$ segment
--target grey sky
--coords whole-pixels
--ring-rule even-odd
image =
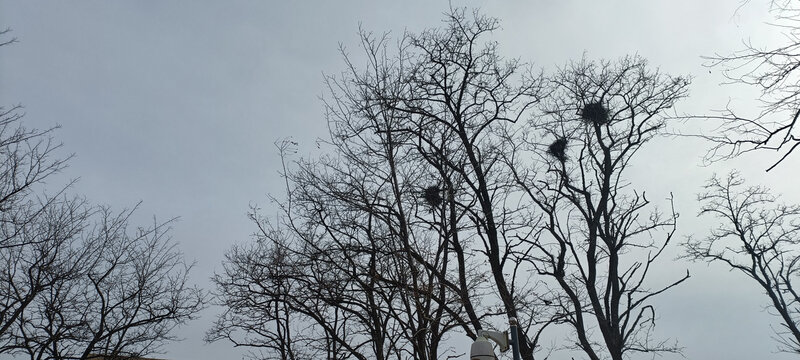
[[[81,177],[74,189],[94,202],[121,208],[143,201],[138,219],[181,217],[172,234],[188,257],[197,261],[195,280],[204,287],[232,243],[248,241],[254,229],[245,217],[249,204],[259,204],[269,212],[268,193],[280,194],[279,164],[273,141],[292,135],[306,154],[314,151],[314,139],[327,133],[320,97],[324,91],[322,75],[344,69],[337,45],[341,43],[357,56],[359,27],[376,32],[392,31],[397,39],[404,29],[417,31],[440,24],[447,2],[263,1],[113,1],[30,2],[0,0],[0,28],[10,27],[21,42],[0,51],[0,104],[24,104],[27,124],[41,128],[62,124],[56,135],[67,153],[76,153],[62,179]],[[503,53],[548,69],[578,57],[613,58],[637,52],[668,73],[694,75],[691,97],[679,108],[688,112],[723,107],[729,98],[751,107],[753,91],[717,86],[722,80],[717,70],[704,69],[700,56],[737,49],[743,38],[766,44],[778,39],[767,25],[766,0],[754,0],[735,14],[739,0],[603,1],[534,1],[522,2],[469,2],[501,20],[502,30],[495,35]],[[776,354],[764,301],[751,284],[719,268],[677,262],[665,264],[661,274],[668,276],[691,269],[691,280],[660,299],[658,335],[679,340],[688,359],[789,359],[787,354]],[[770,185],[788,200],[800,203],[800,191],[795,186],[799,155],[765,176],[763,156],[750,156],[710,167],[699,167],[702,143],[671,139],[646,155],[647,163],[637,164],[635,178],[655,198],[661,199],[675,192],[680,234],[705,234],[707,223],[696,219],[695,195],[709,174],[739,167],[750,181]],[[168,346],[165,359],[238,359],[240,352],[226,343],[203,344],[201,338],[213,315],[207,311],[204,317],[179,331],[188,340]]]

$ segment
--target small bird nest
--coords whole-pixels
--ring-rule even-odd
[[[590,123],[597,125],[601,125],[606,124],[609,120],[609,111],[601,102],[597,101],[598,102],[590,102],[586,104],[581,111],[580,115],[583,120]]]
[[[566,161],[566,155],[567,139],[562,137],[557,139],[551,144],[550,144],[548,148],[547,153],[555,158],[562,163]]]
[[[424,199],[426,203],[433,207],[438,207],[443,201],[441,194],[441,191],[438,186],[429,186],[423,190],[422,198]]]

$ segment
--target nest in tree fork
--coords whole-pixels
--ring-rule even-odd
[[[567,138],[557,138],[548,148],[547,153],[555,158],[562,163],[566,161],[566,154]]]
[[[609,114],[608,110],[601,102],[597,101],[598,102],[592,102],[585,104],[580,114],[581,118],[585,121],[594,124],[599,125],[606,124],[609,120]]]
[[[441,194],[441,190],[436,186],[430,186],[425,188],[423,192],[423,198],[430,206],[436,207],[440,205],[443,201]]]

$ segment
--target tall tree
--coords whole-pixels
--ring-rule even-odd
[[[394,48],[385,36],[362,35],[363,59],[345,55],[347,69],[340,75],[328,78],[327,117],[331,138],[321,142],[330,155],[287,163],[282,174],[286,181],[286,199],[276,200],[281,216],[271,221],[254,214],[258,230],[256,244],[231,250],[222,273],[215,278],[220,302],[228,308],[209,334],[209,340],[228,339],[238,345],[253,347],[255,358],[401,358],[430,359],[460,354],[443,346],[450,336],[476,337],[478,329],[506,326],[508,317],[518,318],[521,356],[527,360],[538,356],[540,334],[554,325],[576,324],[575,317],[594,317],[597,325],[607,328],[603,343],[616,360],[628,351],[670,351],[671,347],[646,342],[652,312],[647,300],[684,279],[649,293],[643,281],[650,266],[669,242],[674,216],[652,216],[649,222],[637,222],[649,202],[642,196],[629,199],[621,173],[640,146],[655,135],[663,122],[663,113],[684,95],[688,81],[648,71],[641,59],[627,59],[618,67],[585,64],[584,74],[567,71],[547,82],[526,64],[501,58],[497,44],[486,38],[499,26],[496,19],[454,8],[446,16],[445,27],[405,35]],[[596,273],[582,284],[553,288],[543,261],[554,250],[543,232],[559,230],[577,236],[594,228],[595,250],[587,254]],[[543,148],[527,146],[531,129],[555,128],[585,145],[582,157],[560,168],[545,160]],[[597,96],[615,107],[606,124],[575,120],[574,110]],[[565,206],[549,212],[545,202],[562,191],[562,205],[572,198],[574,213],[582,209],[591,214],[584,221],[547,227],[547,216],[561,217],[570,212]],[[541,164],[551,164],[551,188],[534,192],[524,169],[541,170]],[[600,356],[588,323],[574,328],[584,334],[587,352]],[[664,228],[667,232],[649,256],[646,233]],[[602,279],[614,278],[607,291],[616,297],[605,306]],[[552,302],[567,298],[566,291],[579,292],[580,301],[572,304]],[[571,261],[565,271],[576,277],[582,267]],[[621,256],[638,247],[646,249],[639,254]],[[280,147],[285,154],[294,145],[284,142]],[[581,194],[598,193],[582,201]],[[624,266],[639,260],[626,272]],[[597,308],[609,310],[595,316]]]
[[[490,315],[529,317],[516,311],[530,285],[516,270],[516,259],[508,259],[509,242],[518,242],[508,235],[524,222],[506,200],[511,190],[497,159],[503,145],[494,133],[523,117],[537,100],[541,82],[516,61],[503,61],[497,53],[497,45],[483,38],[498,26],[495,19],[457,9],[448,14],[445,28],[407,35],[399,42],[397,53],[390,55],[387,37],[362,36],[367,68],[361,69],[347,56],[348,69],[341,76],[329,78],[328,119],[332,137],[326,143],[335,154],[316,161],[299,161],[286,173],[288,196],[283,206],[282,226],[261,224],[257,248],[266,247],[265,255],[279,253],[293,261],[279,265],[296,274],[291,280],[302,280],[303,288],[316,289],[306,294],[245,293],[236,278],[253,255],[243,256],[239,248],[227,262],[232,270],[217,280],[223,303],[234,305],[213,331],[210,338],[231,337],[231,330],[257,335],[258,329],[237,327],[237,317],[248,317],[246,304],[278,303],[312,322],[331,346],[305,346],[326,350],[329,357],[382,358],[395,354],[408,354],[421,360],[453,354],[439,345],[455,329],[474,338]],[[526,340],[523,351],[527,359],[532,357],[533,347]],[[300,291],[300,285],[285,286],[281,290]],[[271,325],[256,318],[259,329]],[[270,331],[268,338],[288,335]],[[331,354],[332,347],[342,351],[343,355]],[[264,346],[269,341],[265,339],[254,346]],[[349,338],[361,334],[360,341]],[[362,318],[352,314],[371,314]],[[263,261],[256,266],[271,266]],[[508,279],[503,273],[514,272]]]
[[[648,280],[649,272],[671,241],[676,227],[677,215],[674,210],[664,213],[654,208],[644,191],[636,190],[629,178],[629,168],[634,166],[637,152],[659,134],[666,123],[666,112],[686,94],[689,81],[683,77],[672,77],[648,68],[646,61],[638,57],[627,57],[615,62],[583,60],[571,63],[551,77],[552,92],[543,105],[546,116],[531,122],[531,133],[515,142],[521,144],[518,152],[506,156],[517,182],[542,215],[542,233],[528,244],[537,250],[524,254],[525,261],[535,268],[537,273],[551,279],[550,303],[555,304],[554,320],[571,324],[577,336],[576,345],[591,359],[609,358],[619,360],[632,352],[675,352],[678,348],[662,341],[654,341],[651,336],[656,311],[648,300],[688,279],[689,273],[659,287],[653,287]],[[525,154],[542,160],[526,167]],[[593,329],[599,329],[599,339],[592,336]]]
[[[720,264],[743,275],[752,280],[751,284],[760,288],[768,301],[768,306],[780,320],[781,328],[775,331],[782,350],[800,354],[800,295],[795,287],[800,271],[800,206],[783,204],[766,188],[758,186],[747,186],[739,173],[732,173],[724,178],[712,177],[705,186],[705,191],[698,196],[701,206],[700,215],[716,218],[720,223],[704,238],[690,238],[686,243],[686,257],[692,260]]]
[[[519,127],[521,120],[533,114],[534,105],[541,99],[542,78],[527,65],[516,60],[504,60],[498,51],[498,44],[484,38],[498,28],[498,20],[473,12],[456,9],[446,16],[448,27],[408,36],[405,47],[396,60],[397,70],[389,76],[384,72],[376,71],[373,77],[393,79],[394,84],[389,86],[353,72],[354,77],[363,88],[364,100],[379,104],[393,112],[404,124],[393,133],[409,137],[418,156],[436,171],[433,175],[448,197],[451,216],[463,212],[463,222],[450,218],[450,228],[463,228],[461,233],[453,233],[453,247],[457,253],[465,249],[478,252],[489,267],[484,270],[506,316],[520,319],[519,336],[523,358],[532,360],[535,345],[526,334],[536,323],[534,317],[518,309],[532,310],[533,282],[523,276],[520,258],[511,256],[514,249],[524,253],[525,240],[534,232],[522,204],[512,201],[517,195],[507,168],[499,160],[514,148],[501,136]],[[461,239],[474,239],[469,246],[460,245]]]

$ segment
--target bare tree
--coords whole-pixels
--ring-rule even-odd
[[[326,358],[384,359],[398,357],[428,359],[455,355],[450,349],[439,349],[445,334],[457,326],[464,326],[462,292],[476,296],[473,270],[451,259],[450,250],[440,231],[425,218],[432,205],[420,198],[420,162],[408,161],[409,152],[398,150],[390,132],[383,132],[394,118],[365,113],[361,119],[342,122],[332,115],[332,144],[338,156],[314,161],[298,161],[293,169],[284,169],[287,183],[287,199],[281,206],[283,217],[271,223],[254,212],[251,219],[259,226],[256,244],[245,248],[235,248],[228,254],[224,272],[215,277],[220,301],[227,309],[209,333],[208,340],[228,339],[238,346],[252,347],[254,358],[290,358],[295,359]],[[283,142],[282,151],[291,151],[291,143]],[[467,289],[461,289],[462,279]]]
[[[609,358],[619,360],[632,352],[674,352],[679,350],[675,345],[653,339],[651,333],[655,319],[655,309],[648,300],[687,280],[688,274],[655,288],[648,280],[650,271],[671,241],[675,230],[677,215],[674,210],[664,213],[653,207],[645,192],[634,190],[627,174],[641,148],[656,136],[665,125],[666,112],[679,100],[685,96],[689,82],[686,78],[669,76],[647,68],[646,62],[638,57],[627,57],[615,62],[583,60],[569,64],[551,78],[552,92],[543,105],[546,116],[531,122],[532,131],[525,140],[518,138],[519,150],[506,156],[517,182],[543,214],[542,234],[528,243],[537,250],[526,254],[525,260],[540,274],[550,278],[549,301],[555,309],[552,320],[571,324],[577,336],[576,346],[591,359]],[[539,162],[526,166],[526,155],[541,158]]]
[[[283,174],[287,180],[287,199],[280,204],[284,217],[271,224],[256,216],[260,231],[255,249],[237,249],[229,256],[225,273],[217,278],[221,301],[230,308],[210,334],[210,339],[229,338],[237,344],[271,349],[255,356],[285,356],[290,349],[289,334],[293,334],[294,344],[306,342],[305,349],[318,349],[317,357],[387,358],[397,356],[430,359],[458,354],[440,345],[455,329],[474,339],[477,330],[487,325],[487,316],[498,315],[528,317],[515,311],[525,300],[530,281],[517,272],[518,259],[508,259],[510,236],[524,221],[505,203],[512,185],[496,159],[502,145],[494,132],[524,116],[536,100],[541,84],[515,61],[502,61],[495,45],[482,38],[497,27],[496,20],[457,9],[448,14],[446,28],[407,35],[399,42],[396,54],[391,54],[388,38],[362,34],[367,66],[362,70],[345,54],[348,68],[341,76],[328,78],[329,96],[326,100],[331,138],[325,143],[335,155],[299,162]],[[238,279],[248,273],[264,277],[248,279],[260,285],[258,292]],[[274,280],[274,271],[257,271],[252,267],[271,267],[277,256],[280,281]],[[308,327],[291,329],[287,324],[298,315]],[[522,347],[526,360],[532,357],[533,347],[527,340]],[[503,273],[513,272],[509,281]]]
[[[0,271],[0,297],[3,301],[0,316],[2,323],[0,340],[6,341],[15,330],[15,325],[36,303],[36,299],[59,284],[73,280],[85,267],[81,262],[88,261],[92,255],[90,250],[82,251],[76,248],[76,239],[83,229],[90,212],[84,201],[77,199],[68,200],[56,199],[49,202],[46,206],[36,203],[36,216],[29,214],[24,217],[26,221],[13,227],[14,235],[8,238],[13,239],[14,246],[0,248],[0,261],[3,265]],[[31,206],[24,209],[30,210]]]
[[[223,339],[231,341],[235,346],[251,348],[252,358],[293,359],[331,358],[321,348],[308,346],[329,337],[305,332],[311,324],[303,318],[301,311],[294,311],[292,304],[295,294],[312,294],[314,289],[304,290],[297,279],[295,264],[289,263],[288,254],[279,247],[272,247],[260,241],[250,248],[234,248],[226,254],[223,273],[215,275],[214,281],[217,286],[219,303],[225,310],[208,333],[206,340],[211,341]]]
[[[32,359],[86,359],[90,354],[130,356],[154,352],[166,341],[175,339],[170,330],[190,319],[203,307],[204,295],[200,290],[187,284],[189,266],[166,235],[169,222],[139,229],[137,234],[131,236],[126,229],[132,210],[113,215],[108,209],[92,206],[80,197],[66,195],[73,181],[69,181],[54,193],[45,192],[44,184],[65,167],[70,156],[57,157],[61,145],[52,138],[54,128],[39,130],[23,126],[22,106],[0,107],[0,354],[28,355]],[[0,42],[0,46],[16,42],[12,39]],[[0,36],[6,35],[10,30],[3,30]]]
[[[705,192],[697,196],[702,205],[700,215],[712,216],[721,222],[709,235],[701,239],[691,238],[685,243],[687,259],[721,264],[750,278],[753,284],[761,288],[768,299],[770,312],[780,319],[781,327],[775,331],[782,350],[800,354],[800,313],[798,309],[800,298],[795,287],[800,271],[800,206],[783,204],[764,187],[748,186],[738,173],[732,173],[722,179],[715,176],[706,183]]]
[[[725,76],[733,83],[745,84],[757,87],[761,92],[760,100],[763,106],[762,110],[754,116],[748,116],[730,107],[716,115],[703,117],[722,121],[712,135],[702,135],[715,144],[707,155],[707,159],[714,160],[727,158],[755,150],[771,150],[779,152],[778,160],[768,167],[767,171],[771,170],[783,161],[800,146],[800,137],[797,133],[800,110],[800,93],[798,65],[800,61],[800,28],[796,25],[800,18],[800,9],[792,1],[771,1],[771,10],[776,20],[775,27],[781,34],[784,41],[782,45],[772,48],[756,45],[749,41],[745,42],[743,49],[728,55],[717,54],[709,58],[711,66],[721,68]]]
[[[17,105],[8,108],[0,106],[0,255],[3,265],[0,274],[0,339],[3,339],[14,323],[38,294],[62,279],[71,276],[69,267],[62,264],[61,251],[69,244],[74,233],[79,232],[86,214],[79,199],[67,200],[62,194],[66,187],[52,195],[42,193],[42,183],[64,168],[69,157],[61,158],[54,155],[61,145],[52,138],[53,128],[42,130],[27,128],[22,123],[23,114],[21,106]],[[17,40],[13,38],[5,41],[0,41],[0,47],[13,43]],[[11,30],[0,31],[0,37],[7,35]],[[60,274],[55,271],[66,271]]]
[[[60,279],[34,299],[29,308],[17,319],[4,350],[19,354],[27,354],[32,359],[85,359],[91,354],[110,356],[139,356],[159,351],[162,344],[175,339],[171,332],[177,326],[193,319],[205,303],[202,291],[188,284],[187,277],[191,266],[185,263],[181,254],[167,236],[167,227],[171,222],[159,223],[147,228],[140,228],[132,235],[128,233],[128,220],[134,210],[114,214],[104,207],[95,213],[98,220],[94,227],[74,236],[70,247],[64,249],[58,258],[73,267],[73,276]]]
[[[377,68],[372,76],[379,81],[353,71],[356,82],[364,88],[364,101],[379,104],[393,112],[404,123],[395,133],[409,138],[416,153],[435,171],[432,175],[447,197],[450,217],[447,222],[451,229],[463,229],[451,234],[451,243],[457,255],[465,251],[480,254],[475,260],[486,262],[489,266],[481,271],[487,273],[496,298],[479,299],[483,302],[499,301],[498,313],[521,320],[519,330],[521,353],[524,359],[533,359],[537,335],[527,336],[537,322],[533,304],[536,294],[532,291],[537,281],[526,278],[521,258],[510,255],[527,251],[525,240],[534,232],[535,223],[523,205],[514,200],[518,197],[508,170],[499,159],[512,150],[512,143],[504,141],[503,135],[516,130],[520,120],[532,115],[533,105],[539,101],[542,93],[542,82],[539,74],[532,72],[529,66],[516,60],[504,60],[499,53],[497,44],[485,38],[498,27],[498,20],[474,12],[470,13],[462,9],[454,9],[446,15],[447,27],[407,36],[394,63],[398,69],[392,74]],[[477,314],[469,314],[476,331],[485,325],[475,321]],[[369,54],[380,54],[379,49],[372,47]]]
[[[649,72],[641,58],[626,59],[617,66],[581,63],[546,82],[526,64],[500,57],[497,44],[486,38],[498,27],[497,20],[457,8],[446,14],[446,26],[404,36],[394,49],[386,37],[362,33],[363,59],[345,55],[347,69],[343,74],[328,78],[327,115],[331,139],[320,142],[331,155],[285,165],[286,199],[276,200],[281,215],[270,222],[256,213],[253,218],[258,227],[256,244],[233,249],[216,279],[219,302],[228,308],[209,334],[209,340],[226,339],[254,349],[255,358],[399,358],[431,359],[459,354],[440,348],[447,337],[458,333],[475,338],[477,330],[496,326],[498,319],[518,318],[521,356],[527,360],[539,355],[541,334],[552,325],[572,324],[585,340],[581,345],[595,359],[601,358],[588,318],[604,331],[602,341],[613,359],[620,359],[629,351],[676,351],[675,347],[649,341],[655,311],[647,300],[685,280],[684,276],[655,290],[644,281],[651,266],[671,240],[676,215],[642,214],[651,207],[643,194],[627,193],[623,171],[638,148],[659,133],[666,111],[685,94],[688,80]],[[531,130],[550,129],[562,137],[548,150],[560,160],[554,162],[530,141]],[[581,121],[575,110],[600,98],[601,108],[590,107],[586,114],[613,106],[606,122]],[[546,261],[560,239],[567,260],[557,273]],[[586,234],[594,249],[571,243]],[[548,217],[561,219],[572,213],[573,222],[547,223]],[[541,99],[548,98],[545,117],[537,117]],[[568,239],[542,236],[547,234],[570,234]],[[564,279],[563,288],[550,279]],[[577,294],[574,302],[568,302],[570,292]],[[648,236],[663,230],[662,238]],[[282,143],[284,154],[292,144]],[[581,278],[582,269],[593,273]]]

